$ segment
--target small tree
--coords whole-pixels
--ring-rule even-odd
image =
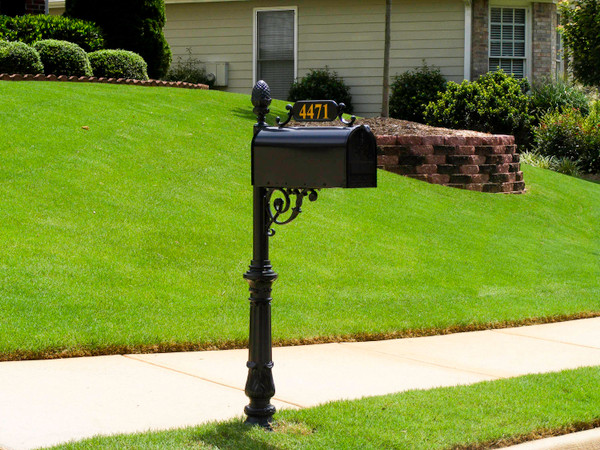
[[[65,15],[95,22],[103,29],[107,48],[129,50],[141,55],[148,65],[148,75],[152,78],[162,78],[168,71],[171,61],[171,52],[162,30],[165,24],[165,9],[164,0],[104,0],[100,1],[80,0],[65,0]]]
[[[596,86],[600,85],[600,34],[600,4],[598,0],[574,0],[570,2],[564,1],[560,3],[559,8],[562,19],[561,31],[566,45],[566,50],[572,61],[572,68],[574,76],[584,84]]]

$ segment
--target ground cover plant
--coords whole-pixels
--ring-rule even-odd
[[[600,381],[600,368],[594,367],[541,375],[533,375],[454,388],[442,388],[425,391],[414,391],[353,401],[340,401],[298,411],[288,410],[278,413],[274,432],[270,433],[257,428],[246,427],[240,419],[178,430],[125,436],[101,437],[76,443],[53,447],[58,449],[109,448],[152,448],[287,449],[300,448],[323,449],[359,448],[372,449],[390,448],[403,449],[494,448],[545,436],[587,429],[600,425],[600,393],[594,388]]]
[[[78,83],[0,82],[0,240],[3,250],[0,256],[0,359],[11,359],[143,351],[241,347],[246,343],[248,318],[247,283],[241,278],[251,259],[251,229],[250,142],[255,121],[249,97],[222,92]],[[320,191],[319,200],[306,206],[300,217],[271,238],[271,259],[280,278],[274,286],[273,329],[275,343],[378,338],[497,326],[507,322],[599,313],[600,185],[524,165],[528,194],[516,196],[474,193],[428,184],[380,171],[378,189]],[[285,114],[285,103],[275,102],[271,117]]]

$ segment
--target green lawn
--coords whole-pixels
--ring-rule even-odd
[[[251,259],[251,197],[249,152],[254,118],[249,97],[212,91],[73,83],[0,82],[0,359],[142,350],[242,346],[247,337],[248,291],[242,275]],[[302,339],[397,334],[584,313],[600,313],[600,185],[524,166],[527,195],[491,195],[431,185],[380,171],[378,189],[323,190],[294,223],[278,229],[271,241],[271,259],[280,277],[273,289],[273,334],[277,344]],[[277,102],[273,110],[283,116],[285,103]]]
[[[600,426],[600,368],[594,367],[553,374],[533,375],[454,388],[442,388],[426,391],[416,391],[352,401],[334,402],[317,407],[296,411],[287,410],[278,414],[274,434],[259,429],[246,427],[238,420],[166,432],[97,438],[55,448],[64,449],[109,448],[121,449],[174,448],[245,449],[402,449],[494,448],[544,436],[575,431]]]

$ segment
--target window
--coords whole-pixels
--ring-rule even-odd
[[[272,10],[256,10],[256,27],[255,31],[256,39],[255,56],[256,80],[263,80],[270,86],[272,98],[287,99],[288,93],[296,75],[296,11],[292,9],[274,9]]]
[[[494,71],[500,69],[509,74],[513,74],[517,78],[522,78],[526,76],[526,9],[518,8],[492,7],[490,11],[489,57],[489,70]]]

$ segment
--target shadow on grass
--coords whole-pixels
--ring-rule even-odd
[[[233,115],[239,118],[250,120],[256,122],[257,117],[253,112],[253,108],[250,103],[248,109],[242,108],[234,108],[231,110]],[[266,118],[266,122],[270,125],[275,126],[276,122],[276,118],[280,114],[269,113]],[[284,113],[284,117],[282,117],[282,121],[287,117]]]
[[[211,426],[207,429],[200,430],[193,438],[198,443],[208,444],[220,449],[227,449],[270,450],[274,450],[280,448],[269,443],[265,442],[269,437],[270,432],[255,427],[249,426],[240,421],[231,421],[223,423],[219,423]]]

